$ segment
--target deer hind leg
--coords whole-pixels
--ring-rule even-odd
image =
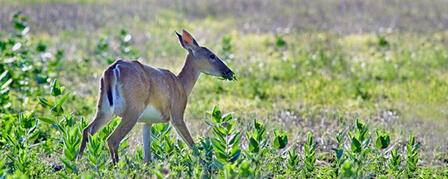
[[[120,143],[123,139],[131,130],[136,124],[141,113],[140,111],[135,111],[129,112],[128,110],[122,117],[122,119],[120,123],[117,127],[107,139],[107,141],[109,149],[113,162],[114,166],[118,163],[119,159],[118,152],[118,148]]]
[[[85,128],[83,130],[83,135],[78,157],[81,158],[84,150],[88,141],[88,136],[89,134],[93,135],[107,123],[112,117],[112,112],[108,109],[104,109],[106,108],[101,109],[101,107],[98,107],[96,114],[93,121]]]

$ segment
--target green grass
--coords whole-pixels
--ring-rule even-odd
[[[92,31],[85,31],[81,28],[60,31],[51,35],[45,32],[34,32],[24,37],[14,35],[23,29],[4,33],[0,45],[0,74],[8,71],[6,76],[0,79],[1,104],[0,117],[3,130],[0,140],[1,160],[0,164],[3,176],[54,177],[90,176],[95,177],[134,177],[145,176],[178,178],[183,177],[289,177],[293,176],[308,177],[446,177],[446,154],[448,106],[448,54],[446,41],[448,33],[443,31],[426,35],[408,32],[376,34],[370,33],[347,35],[340,35],[329,32],[264,32],[254,33],[237,31],[236,19],[228,17],[210,17],[199,20],[189,19],[171,10],[160,10],[155,16],[157,20],[148,22],[137,19],[126,20],[117,27],[106,26]],[[121,162],[114,168],[111,163],[105,138],[118,123],[118,118],[92,138],[83,160],[75,161],[81,131],[94,114],[98,90],[98,79],[104,69],[117,57],[128,59],[140,59],[145,64],[169,69],[175,73],[180,72],[186,52],[179,46],[174,30],[189,29],[200,43],[217,53],[238,76],[238,81],[230,82],[202,74],[189,99],[185,119],[199,148],[190,150],[176,136],[169,124],[153,126],[153,162],[146,166],[143,161],[140,129],[134,131],[120,146]],[[123,52],[122,31],[124,27],[132,36],[130,53]],[[59,88],[52,87],[56,78],[65,88],[61,95],[50,94]],[[232,112],[232,118],[221,117],[215,104],[224,112]],[[230,143],[219,136],[229,139],[236,136],[240,139]],[[19,42],[23,45],[17,51],[11,50]],[[64,50],[62,57],[57,57],[56,50]],[[53,57],[41,58],[46,52],[51,53]],[[399,157],[391,157],[395,148]],[[62,100],[60,107],[54,105]],[[413,143],[412,133],[417,137]]]

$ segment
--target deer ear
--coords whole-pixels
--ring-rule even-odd
[[[182,47],[185,49],[186,49],[185,44],[184,46],[184,41],[182,37],[182,35],[181,35],[177,32],[175,31],[176,34]]]
[[[181,43],[184,48],[190,51],[194,51],[198,49],[199,47],[198,43],[196,41],[187,31],[183,30],[183,33],[181,37],[180,36],[180,34],[178,34],[179,38],[181,38]]]

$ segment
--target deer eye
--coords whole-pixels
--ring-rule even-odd
[[[217,57],[213,54],[209,56],[211,59],[215,59]]]

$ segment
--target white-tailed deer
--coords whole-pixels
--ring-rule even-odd
[[[118,163],[118,147],[121,141],[131,130],[138,121],[144,123],[143,130],[143,138],[145,157],[146,163],[151,161],[150,147],[151,125],[155,123],[164,123],[171,121],[178,133],[190,148],[195,144],[184,122],[184,112],[187,103],[187,99],[201,72],[207,74],[221,77],[230,80],[234,79],[234,73],[212,52],[206,48],[199,46],[194,38],[184,30],[182,36],[176,32],[182,47],[188,51],[185,63],[181,71],[177,76],[167,70],[155,68],[144,65],[137,61],[126,61],[118,60],[108,67],[104,72],[100,81],[100,88],[96,114],[93,121],[83,130],[83,137],[79,152],[79,157],[81,157],[88,140],[88,135],[95,133],[103,126],[115,115],[123,117],[120,123],[107,139],[109,150],[114,164]]]

